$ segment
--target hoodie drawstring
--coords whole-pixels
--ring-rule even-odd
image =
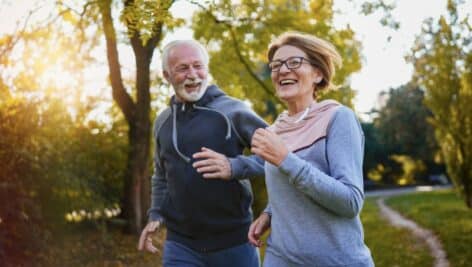
[[[225,119],[227,126],[227,133],[225,139],[225,140],[229,140],[231,137],[231,124],[229,119],[226,115],[219,111],[212,109],[200,106],[198,106],[195,104],[193,104],[193,107],[196,109],[202,110],[211,111],[215,112],[219,114]]]
[[[176,105],[173,105],[172,114],[173,118],[172,133],[172,140],[173,146],[179,156],[187,163],[188,163],[192,160],[180,151],[178,147],[177,136],[177,121],[176,123],[177,111],[176,113],[177,108]],[[203,110],[215,112],[221,115],[225,120],[227,127],[227,133],[225,137],[225,140],[229,140],[231,137],[231,123],[229,119],[226,115],[219,111],[212,109],[200,106],[193,104],[193,108],[197,109],[198,110]]]
[[[182,154],[178,148],[177,139],[177,125],[176,120],[177,114],[176,109],[176,105],[173,105],[173,113],[172,111],[173,116],[173,120],[172,137],[172,141],[174,148],[179,156],[187,163],[188,163],[192,160],[190,158],[186,156],[183,153]]]

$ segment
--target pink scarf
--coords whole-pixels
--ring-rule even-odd
[[[296,122],[306,110],[291,116],[289,116],[287,110],[281,113],[273,124],[269,128],[281,137],[288,149],[292,152],[306,148],[327,135],[327,131],[328,125],[334,113],[341,105],[337,102],[333,100],[324,100],[324,101],[312,103],[309,108],[308,112],[301,121]]]

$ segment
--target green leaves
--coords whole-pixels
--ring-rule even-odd
[[[448,16],[443,16],[436,22],[429,20],[425,22],[422,33],[418,36],[409,59],[415,66],[414,79],[426,89],[425,103],[431,109],[433,114],[431,121],[435,128],[435,134],[441,149],[448,173],[460,192],[465,196],[465,201],[468,207],[472,208],[472,105],[469,105],[472,101],[472,74],[471,63],[472,51],[470,47],[472,40],[472,31],[467,20],[459,20],[460,1],[448,0]]]
[[[366,15],[370,15],[374,13],[379,10],[383,11],[383,15],[380,20],[380,23],[384,26],[389,27],[395,30],[399,29],[400,25],[398,21],[395,20],[391,13],[391,11],[395,8],[395,4],[390,1],[380,0],[371,1],[371,2],[367,1],[362,3],[361,8],[361,12]]]
[[[169,30],[184,24],[184,20],[180,19],[175,19],[170,13],[169,9],[174,1],[172,0],[136,0],[134,1],[126,1],[125,6],[121,14],[120,19],[126,26],[128,30],[128,34],[130,38],[135,35],[139,36],[144,47],[150,39],[154,36],[159,29],[156,25],[160,24],[165,25]]]
[[[203,7],[193,18],[193,28],[196,38],[207,44],[210,49],[211,58],[210,67],[213,78],[224,90],[237,97],[251,101],[255,110],[269,121],[273,120],[278,113],[286,107],[275,97],[267,64],[267,47],[273,38],[286,31],[300,31],[316,35],[332,42],[336,47],[344,59],[343,67],[339,69],[335,78],[335,83],[341,86],[342,90],[335,92],[328,92],[321,97],[332,97],[350,106],[354,94],[348,83],[348,76],[360,69],[360,43],[354,39],[354,32],[350,29],[335,29],[332,20],[333,13],[332,6],[332,1],[282,1],[265,1],[247,0],[238,5],[233,5],[231,1],[222,1],[214,4],[207,8]]]
[[[377,112],[372,124],[364,124],[363,126],[366,137],[364,169],[369,178],[385,183],[404,184],[427,182],[428,174],[437,174],[442,171],[442,167],[435,162],[438,146],[434,139],[433,128],[426,120],[431,114],[430,109],[424,105],[424,91],[417,85],[410,83],[380,94],[380,98],[387,100]]]

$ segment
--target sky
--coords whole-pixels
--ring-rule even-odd
[[[364,16],[354,12],[347,13],[345,16],[336,16],[338,25],[350,24],[351,28],[356,32],[357,38],[362,42],[363,66],[360,72],[356,73],[352,76],[351,84],[353,88],[357,89],[357,94],[355,100],[356,111],[361,114],[367,112],[378,105],[378,96],[381,91],[385,91],[391,88],[396,88],[410,81],[413,71],[413,66],[405,61],[405,57],[410,50],[414,42],[415,38],[421,31],[422,22],[427,18],[432,17],[437,20],[442,14],[446,14],[447,0],[400,0],[395,1],[396,7],[391,15],[400,23],[400,28],[396,31],[382,26],[379,22],[379,14],[375,14],[371,16]],[[464,6],[464,10],[472,10],[472,0],[467,0]],[[391,37],[390,41],[386,41],[390,35]],[[336,1],[339,3],[347,1]],[[342,7],[342,3],[338,7]]]
[[[380,92],[403,85],[410,80],[413,70],[412,66],[405,61],[404,57],[410,50],[416,35],[420,34],[422,21],[429,17],[438,18],[441,14],[445,14],[447,0],[405,0],[389,1],[395,3],[396,7],[393,12],[393,16],[400,24],[400,28],[396,31],[383,26],[379,22],[381,13],[375,13],[369,16],[360,15],[358,11],[360,7],[353,0],[334,0],[334,9],[341,12],[335,16],[335,26],[342,27],[349,24],[356,34],[356,38],[362,43],[362,69],[351,76],[351,86],[358,91],[354,101],[356,112],[365,119],[369,118],[364,114],[378,105],[378,96]],[[17,22],[26,16],[34,1],[22,0],[0,2],[0,34],[12,32]],[[176,1],[171,10],[175,16],[189,19],[196,8],[185,1]],[[188,28],[176,30],[173,34],[166,36],[162,43],[164,45],[172,40],[183,38],[192,38],[192,31]],[[465,0],[462,10],[472,10],[472,0]],[[132,53],[128,49],[125,53]],[[123,66],[128,63],[122,62]],[[122,58],[133,58],[126,56]],[[390,36],[390,41],[387,41]]]

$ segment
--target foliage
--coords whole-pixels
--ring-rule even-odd
[[[0,255],[7,258],[6,262],[17,263],[21,266],[21,261],[31,261],[38,255],[54,235],[56,229],[65,223],[64,217],[66,213],[75,210],[94,210],[112,206],[119,201],[122,183],[122,177],[126,148],[121,131],[103,131],[103,125],[91,122],[87,125],[74,121],[61,102],[51,99],[43,103],[23,98],[11,98],[0,102],[0,170],[0,201],[10,205],[3,205],[0,211],[2,230],[0,234],[3,240],[9,240],[0,246]]]
[[[207,44],[211,51],[210,67],[213,78],[225,91],[238,98],[250,100],[256,110],[270,121],[285,107],[275,96],[270,79],[270,72],[266,65],[267,61],[266,54],[268,45],[274,37],[286,31],[293,30],[309,33],[331,41],[339,51],[344,61],[342,68],[338,70],[334,83],[340,85],[339,90],[329,92],[322,97],[332,97],[352,107],[353,92],[349,85],[348,77],[354,72],[359,70],[361,66],[359,49],[361,44],[354,38],[354,33],[350,28],[342,29],[336,29],[333,24],[333,14],[332,1],[266,1],[246,0],[237,5],[228,0],[215,3],[194,15],[192,27],[196,38]]]
[[[382,141],[382,145],[390,152],[396,154],[406,154],[414,158],[420,158],[428,156],[425,160],[432,162],[436,146],[433,134],[433,128],[427,123],[426,118],[431,115],[431,111],[423,104],[424,98],[424,92],[419,87],[412,84],[408,84],[394,89],[390,89],[387,93],[383,93],[382,97],[386,97],[386,103],[378,111],[374,120],[374,124],[378,130],[379,137]]]
[[[90,90],[85,90],[86,68],[93,67],[96,62],[90,54],[97,43],[97,38],[87,32],[71,32],[70,23],[79,23],[78,16],[69,9],[63,9],[59,7],[58,13],[52,13],[59,17],[65,17],[62,24],[49,22],[35,24],[17,33],[18,36],[10,37],[18,40],[11,52],[5,55],[0,65],[1,72],[2,88],[6,93],[6,97],[2,99],[5,112],[9,111],[9,102],[19,102],[28,107],[19,109],[13,116],[30,116],[29,126],[35,130],[32,139],[37,150],[28,151],[39,171],[41,179],[50,183],[44,196],[62,196],[57,199],[51,199],[51,203],[57,203],[47,208],[54,218],[63,220],[64,213],[72,209],[85,208],[90,209],[101,206],[108,206],[118,201],[120,197],[119,192],[122,186],[123,154],[126,150],[122,117],[111,114],[107,117],[113,122],[94,121],[89,116],[100,108],[106,111],[103,107],[106,97],[99,93],[93,92],[94,96],[90,96]],[[20,127],[24,122],[19,119],[13,127]],[[81,26],[91,26],[91,22],[81,21]],[[51,210],[56,207],[58,212]],[[67,187],[69,191],[63,191]]]
[[[449,190],[437,192],[427,192],[391,198],[387,200],[387,204],[393,208],[400,211],[405,216],[413,220],[422,226],[433,231],[442,243],[452,267],[469,266],[472,259],[472,254],[470,248],[472,244],[472,237],[470,234],[472,231],[472,213],[461,202],[459,195]],[[421,267],[427,265],[417,265]]]
[[[383,164],[388,160],[388,155],[385,150],[383,145],[380,141],[378,131],[372,122],[362,122],[361,126],[363,130],[365,138],[364,152],[364,156],[363,169],[364,179],[368,178],[373,181],[378,182],[382,181],[385,183],[390,183],[389,177],[384,176],[384,172],[385,168]]]
[[[56,234],[56,229],[66,222],[64,218],[67,212],[84,209],[89,210],[102,209],[118,202],[121,196],[124,159],[126,149],[121,117],[114,117],[114,123],[105,123],[91,120],[89,116],[104,101],[98,93],[94,98],[86,95],[84,88],[84,69],[91,66],[93,61],[89,54],[97,39],[84,33],[72,34],[67,23],[59,24],[38,22],[2,39],[8,41],[0,43],[1,56],[0,65],[0,159],[0,202],[9,204],[0,208],[1,239],[0,250],[0,262],[20,266],[34,262],[37,257]],[[59,16],[70,16],[60,10]]]
[[[41,212],[42,207],[38,205],[36,190],[37,186],[36,176],[40,173],[36,158],[39,154],[39,147],[33,138],[38,129],[35,107],[18,100],[2,101],[0,104],[0,200],[1,204],[0,210],[0,262],[11,263],[11,266],[20,265],[24,262],[24,257],[30,253],[39,249],[45,233],[42,228],[44,222]],[[31,233],[26,235],[23,233]]]
[[[382,0],[376,0],[374,1],[366,1],[361,4],[361,12],[366,15],[369,15],[374,13],[379,10],[383,11],[383,15],[380,20],[380,23],[384,26],[397,30],[400,28],[400,22],[396,21],[391,12],[395,9],[395,2]]]
[[[468,207],[472,208],[472,105],[470,105],[472,98],[472,29],[468,18],[460,19],[459,15],[460,1],[448,0],[448,16],[443,16],[436,22],[430,19],[424,23],[422,33],[418,37],[410,55],[409,60],[414,63],[415,71],[414,79],[426,89],[425,102],[433,114],[430,120],[435,129],[435,136],[441,150],[448,174],[458,189],[464,196],[465,202]]]
[[[165,25],[170,31],[176,27],[183,25],[184,21],[183,19],[177,19],[173,18],[169,10],[169,8],[174,1],[172,0],[157,1],[141,0],[136,0],[131,4],[127,4],[122,11],[120,20],[127,25],[128,29],[127,33],[130,38],[136,34],[140,37],[143,47],[156,33],[156,25],[161,24]]]
[[[427,122],[427,118],[431,115],[431,111],[424,104],[424,92],[417,86],[410,84],[391,89],[387,92],[380,93],[385,102],[375,113],[375,117],[372,124],[364,124],[363,126],[366,136],[366,158],[365,171],[371,179],[382,180],[387,183],[408,184],[422,182],[427,182],[428,175],[442,172],[442,168],[437,161],[436,152],[438,148],[433,135],[433,127]]]
[[[401,175],[394,178],[398,185],[414,184],[416,180],[418,173],[422,173],[426,170],[425,166],[421,160],[416,160],[411,157],[407,155],[391,155],[390,158],[394,161],[401,165],[402,171]]]

